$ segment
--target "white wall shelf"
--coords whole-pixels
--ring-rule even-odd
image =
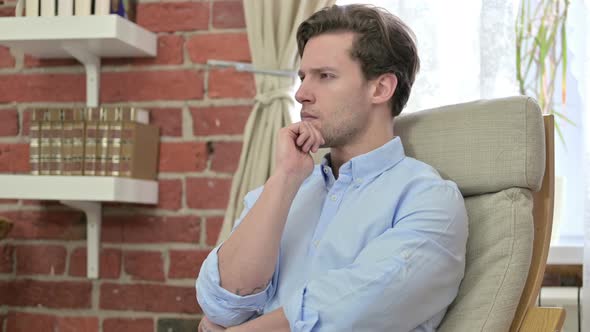
[[[584,242],[582,238],[580,241],[571,241],[555,243],[551,243],[548,255],[547,264],[560,265],[583,265],[584,257]]]
[[[87,222],[87,278],[97,279],[99,275],[100,236],[102,213],[102,202],[122,202],[146,204],[156,204],[158,200],[158,181],[102,176],[47,176],[0,174],[0,199],[58,200],[63,204],[81,210],[86,214]]]
[[[88,16],[27,17],[12,17],[0,18],[0,44],[9,47],[14,48],[41,59],[60,58],[75,58],[85,66],[87,81],[87,105],[91,107],[98,106],[99,99],[101,57],[138,57],[155,56],[157,52],[157,39],[155,34],[117,15],[92,15]]]

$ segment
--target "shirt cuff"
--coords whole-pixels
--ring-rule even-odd
[[[255,314],[262,314],[265,306],[268,301],[274,294],[276,282],[275,278],[277,273],[274,274],[273,279],[264,290],[258,293],[245,296],[237,295],[225,289],[220,286],[220,277],[218,267],[218,254],[219,246],[210,253],[202,266],[196,282],[197,295],[197,299],[206,316],[215,323],[225,326],[231,326],[243,323]]]
[[[289,322],[290,328],[292,332],[309,332],[315,327],[319,320],[319,316],[317,311],[312,309],[308,306],[306,308],[306,301],[305,301],[307,290],[307,284],[303,288],[296,292],[294,294],[285,304],[283,308],[286,317]]]

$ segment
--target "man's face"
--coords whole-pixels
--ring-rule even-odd
[[[366,130],[371,103],[369,83],[364,79],[360,64],[351,58],[350,53],[353,44],[354,34],[349,32],[323,34],[312,38],[307,42],[302,57],[299,75],[302,80],[301,85],[295,96],[297,101],[302,104],[301,117],[303,121],[309,121],[319,130],[326,142],[324,147],[340,147],[352,143]]]

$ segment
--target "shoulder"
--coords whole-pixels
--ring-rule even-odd
[[[428,209],[433,209],[459,212],[464,210],[464,199],[462,194],[456,183],[451,180],[443,178],[435,168],[423,162],[410,157],[406,157],[394,167],[384,173],[386,181],[399,188],[399,193],[398,210],[406,210],[406,212]]]

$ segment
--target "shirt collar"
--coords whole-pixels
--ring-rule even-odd
[[[394,166],[405,157],[404,149],[400,137],[396,137],[383,145],[371,151],[353,158],[341,166],[339,174],[351,177],[354,180],[371,179],[379,175],[388,169]],[[322,158],[321,166],[322,174],[327,184],[331,184],[333,180],[332,172],[329,161],[329,153]]]

